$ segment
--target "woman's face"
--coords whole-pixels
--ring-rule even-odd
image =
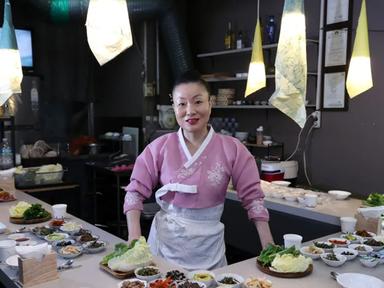
[[[177,121],[180,127],[184,129],[187,132],[193,133],[197,133],[201,132],[205,130],[207,126],[211,112],[211,104],[209,100],[209,96],[208,92],[202,84],[198,83],[184,83],[186,84],[181,84],[175,87],[173,91],[173,105]]]

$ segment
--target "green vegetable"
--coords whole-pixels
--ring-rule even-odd
[[[383,206],[384,204],[384,195],[377,193],[373,193],[368,196],[368,198],[362,203],[368,206]]]
[[[43,208],[42,208],[41,204],[32,204],[31,207],[30,207],[24,211],[23,216],[24,219],[27,220],[33,219],[44,218],[48,217],[51,214]]]
[[[115,245],[115,248],[113,252],[109,254],[104,257],[103,258],[101,262],[102,265],[107,265],[109,260],[118,256],[120,256],[122,255],[130,249],[132,249],[138,240],[134,240],[129,244],[131,245],[128,245],[124,243],[119,243]]]
[[[270,266],[276,256],[277,255],[292,254],[293,256],[297,256],[301,253],[293,246],[285,249],[281,246],[279,245],[269,244],[265,249],[261,251],[260,255],[258,257],[259,262],[264,266]]]

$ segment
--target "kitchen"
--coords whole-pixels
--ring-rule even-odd
[[[162,40],[163,34],[159,31],[159,65],[156,61],[156,22],[152,21],[141,22],[145,16],[139,15],[132,16],[134,35],[139,38],[134,45],[109,63],[101,67],[96,62],[87,44],[84,21],[71,14],[75,18],[63,23],[53,23],[48,17],[48,11],[36,9],[23,9],[27,3],[12,3],[15,27],[32,26],[34,34],[36,74],[41,74],[43,79],[39,94],[41,98],[41,126],[42,138],[49,142],[70,142],[70,137],[88,133],[87,111],[95,110],[95,136],[111,131],[120,131],[122,126],[135,126],[137,118],[144,120],[146,116],[157,117],[156,104],[170,105],[168,96],[173,78],[174,68],[169,61]],[[313,186],[323,191],[337,189],[350,191],[357,198],[365,198],[372,192],[382,193],[380,182],[374,173],[362,175],[360,167],[371,167],[379,172],[381,139],[380,133],[380,121],[375,112],[381,104],[370,100],[380,101],[379,93],[380,83],[374,80],[374,87],[348,103],[348,111],[321,111],[321,128],[312,131],[311,137],[306,141],[309,146],[307,153],[308,165]],[[215,1],[188,1],[184,6],[187,22],[186,31],[190,45],[191,55],[211,51],[224,50],[223,40],[229,19],[244,31],[254,29],[256,14],[249,17],[241,17],[247,11],[257,11],[255,1],[245,1],[240,4],[235,1],[226,1],[222,4]],[[277,110],[242,110],[219,110],[215,116],[224,118],[233,113],[239,125],[239,130],[252,132],[262,124],[266,132],[284,144],[286,157],[294,150],[300,129],[296,124]],[[380,21],[375,8],[383,4],[378,1],[374,5],[367,3],[369,19],[371,54],[373,60],[380,51]],[[308,11],[307,24],[308,34],[314,38],[318,38],[319,13],[318,8],[320,0],[314,8],[306,1],[305,6]],[[262,20],[271,14],[281,15],[283,1],[270,2],[262,1],[260,10]],[[154,83],[158,96],[143,96],[143,82]],[[306,183],[302,158],[298,153],[299,169],[299,183]],[[355,16],[352,24],[356,27],[361,2],[355,1],[353,9]],[[219,58],[213,60],[216,65],[231,65],[238,60],[226,57],[222,64]],[[380,75],[380,67],[373,61],[372,74],[374,78]],[[206,68],[197,65],[211,65],[199,59],[195,64],[198,69]],[[147,54],[146,67],[143,81],[143,53]],[[376,158],[369,154],[372,150],[376,152]],[[156,81],[158,73],[160,77],[160,84]],[[38,139],[32,138],[24,141],[29,142]],[[339,130],[344,132],[341,138]],[[158,64],[160,72],[156,72]],[[164,13],[161,9],[158,14]]]

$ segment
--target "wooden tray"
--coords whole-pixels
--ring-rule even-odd
[[[134,270],[136,269],[129,270],[131,271],[123,272],[119,271],[115,271],[109,268],[108,265],[105,265],[100,262],[99,265],[100,268],[106,272],[117,278],[122,279],[126,279],[131,277],[134,276]],[[154,266],[156,265],[152,262],[148,263],[142,266]]]
[[[16,218],[10,217],[9,220],[11,223],[16,224],[32,224],[45,222],[51,219],[52,217],[50,213],[49,216],[48,216],[44,218],[38,218],[34,219],[26,220],[22,218]]]
[[[256,264],[259,270],[266,274],[277,277],[284,278],[299,278],[304,277],[312,273],[313,269],[313,265],[311,263],[309,266],[307,270],[303,272],[286,272],[288,273],[277,272],[272,270],[268,267],[265,267],[261,265],[257,259]]]

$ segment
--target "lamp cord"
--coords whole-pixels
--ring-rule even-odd
[[[303,154],[303,159],[304,173],[307,181],[310,187],[312,187],[312,184],[308,174],[307,167],[307,162],[306,151],[308,144],[309,137],[311,133],[315,127],[314,123],[309,130],[305,140]]]

